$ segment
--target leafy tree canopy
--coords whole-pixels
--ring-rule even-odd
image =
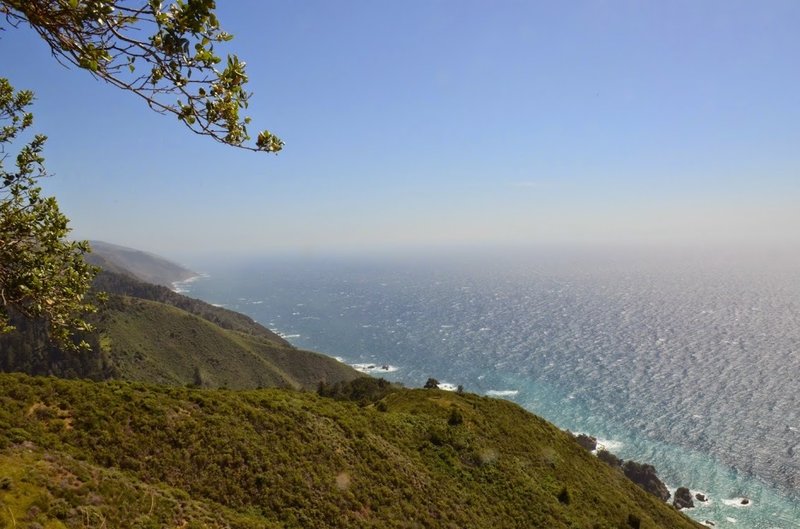
[[[61,213],[54,198],[43,196],[36,180],[45,174],[42,152],[46,137],[38,134],[18,151],[13,170],[4,167],[9,155],[6,151],[33,122],[33,115],[26,110],[33,98],[31,91],[15,91],[7,80],[0,78],[0,333],[14,330],[11,320],[14,315],[46,319],[50,327],[51,336],[63,345],[71,346],[69,339],[73,330],[88,330],[89,326],[80,316],[92,309],[85,297],[94,275],[94,268],[84,262],[83,255],[88,249],[86,242],[73,242],[65,240],[69,231],[67,218]]]
[[[428,378],[428,379],[422,388],[427,389],[438,389],[440,384],[438,380],[434,378]]]
[[[243,62],[231,54],[224,60],[215,52],[215,45],[231,40],[232,36],[221,29],[214,11],[215,0],[178,0],[165,4],[157,0],[141,1],[113,0],[0,0],[0,12],[11,26],[28,25],[44,39],[59,62],[87,70],[100,79],[142,97],[153,110],[176,116],[195,133],[208,136],[222,143],[256,151],[279,152],[285,143],[267,130],[259,132],[253,143],[247,129],[250,118],[241,116],[240,111],[246,108],[250,96],[245,87],[248,79]]]
[[[233,55],[224,60],[215,53],[215,46],[233,38],[221,29],[214,12],[215,0],[176,0],[165,4],[157,0],[0,0],[0,14],[10,27],[29,26],[45,40],[57,61],[89,71],[94,76],[144,99],[151,109],[176,116],[193,131],[222,143],[254,151],[279,152],[284,142],[268,131],[261,131],[253,142],[247,130],[251,118],[239,115],[249,102],[245,64]],[[0,77],[0,334],[12,330],[16,315],[47,320],[52,338],[70,348],[72,333],[91,328],[81,316],[93,308],[85,298],[96,270],[84,262],[83,255],[90,250],[86,242],[68,242],[68,220],[60,211],[55,198],[43,196],[37,180],[45,175],[42,152],[46,137],[38,134],[26,144],[18,136],[33,124],[33,115],[27,110],[34,98],[31,91],[16,91],[6,78]],[[13,169],[5,165],[13,148],[19,148]]]

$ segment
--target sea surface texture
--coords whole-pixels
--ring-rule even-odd
[[[702,252],[586,251],[551,249],[521,252],[494,250],[425,258],[268,259],[206,264],[209,276],[186,286],[190,295],[248,314],[259,322],[284,334],[294,345],[327,353],[373,374],[419,388],[431,376],[450,387],[510,399],[566,429],[592,434],[619,457],[652,463],[671,490],[683,485],[710,498],[686,513],[701,522],[710,521],[720,528],[800,528],[800,258],[778,252]]]

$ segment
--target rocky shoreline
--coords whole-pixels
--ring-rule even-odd
[[[583,433],[575,434],[569,432],[580,446],[593,453],[602,461],[612,467],[620,470],[629,479],[644,490],[666,502],[673,498],[672,505],[678,510],[695,508],[695,502],[706,503],[710,500],[706,494],[697,492],[693,495],[689,488],[682,486],[677,488],[673,497],[665,483],[658,477],[655,467],[649,464],[636,462],[631,460],[625,461],[603,448],[598,446],[597,438]],[[735,501],[743,507],[752,504],[748,498],[739,498]],[[713,525],[712,521],[705,525]]]

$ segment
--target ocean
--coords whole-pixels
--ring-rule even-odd
[[[651,463],[671,490],[683,485],[710,498],[685,512],[700,522],[710,521],[718,528],[800,528],[800,254],[762,250],[743,251],[545,248],[521,250],[490,248],[481,250],[375,257],[298,257],[207,260],[191,264],[206,273],[201,279],[179,285],[187,294],[246,314],[287,337],[296,346],[326,353],[373,374],[417,388],[432,376],[448,387],[509,399],[565,429],[591,434],[618,457]]]

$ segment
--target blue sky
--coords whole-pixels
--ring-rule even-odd
[[[101,239],[171,255],[210,252],[317,251],[482,244],[589,243],[727,243],[758,242],[800,245],[800,2],[608,2],[414,1],[279,2],[219,1],[220,23],[236,37],[226,49],[247,62],[253,99],[249,111],[255,128],[269,128],[286,140],[286,149],[278,157],[227,148],[190,133],[173,118],[154,114],[139,99],[95,81],[86,72],[61,68],[31,30],[9,29],[0,35],[1,75],[37,93],[36,130],[48,133],[47,166],[56,175],[45,183],[71,219],[76,237]]]

